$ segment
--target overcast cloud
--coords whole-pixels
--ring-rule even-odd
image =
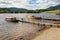
[[[20,8],[33,9],[43,9],[47,8],[51,6],[59,5],[60,4],[60,0],[0,0],[0,8],[4,7],[2,8],[11,7],[15,7]]]

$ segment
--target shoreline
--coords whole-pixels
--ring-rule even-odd
[[[27,34],[29,35],[26,34],[23,38],[23,40],[33,40],[34,39],[43,33],[45,32],[43,31],[45,31],[51,28],[52,27],[46,27],[43,29],[42,30],[38,29],[34,31],[32,31],[32,33]],[[16,39],[19,40],[21,38]],[[39,32],[39,30],[40,30],[40,31]]]
[[[60,33],[59,29],[60,31],[60,28],[51,28],[49,29],[45,31],[43,31],[45,32],[41,34],[43,35],[39,35],[35,38],[32,40],[60,40],[59,36],[60,37],[59,33]]]

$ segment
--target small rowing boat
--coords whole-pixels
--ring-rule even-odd
[[[16,17],[11,18],[13,17],[9,17],[4,19],[7,21],[12,22],[17,22],[20,21],[16,19]]]
[[[33,19],[41,19],[41,17],[33,16],[35,15],[32,15],[28,16],[28,18]]]

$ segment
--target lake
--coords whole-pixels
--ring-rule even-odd
[[[60,15],[52,14],[36,14],[38,13],[34,14],[29,14],[23,13],[25,14],[0,14],[0,40],[19,40],[21,36],[22,38],[21,39],[22,40],[23,36],[24,37],[26,38],[32,35],[34,33],[38,31],[36,30],[39,30],[41,26],[31,24],[18,22],[18,23],[9,22],[5,21],[5,18],[8,17],[15,17],[20,20],[22,18],[24,18],[24,20],[33,22],[37,22],[38,24],[38,22],[51,23],[55,22],[56,21],[44,20],[31,20],[26,17],[30,15],[40,16],[46,18],[58,18],[59,20],[60,16]],[[27,40],[25,39],[23,39],[23,40]],[[28,36],[28,35],[29,35],[29,36]]]

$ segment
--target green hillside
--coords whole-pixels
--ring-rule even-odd
[[[49,11],[47,11],[45,12],[51,13],[60,14],[60,10],[53,10]]]

